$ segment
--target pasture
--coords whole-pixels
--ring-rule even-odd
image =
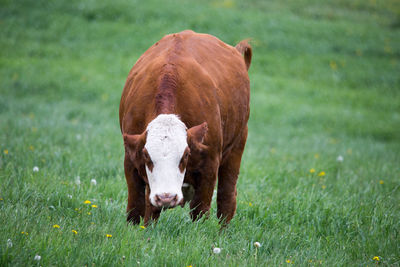
[[[0,12],[0,266],[303,266],[400,266],[400,3],[395,0],[326,0],[276,0],[136,1],[21,1],[1,0]],[[248,137],[238,184],[238,206],[236,215],[225,230],[220,231],[214,198],[210,218],[191,223],[188,207],[172,209],[162,213],[159,222],[146,227],[126,225],[125,214],[127,191],[123,170],[123,147],[118,120],[119,99],[129,70],[144,51],[167,33],[178,32],[185,29],[212,34],[232,46],[244,38],[252,38],[253,60],[249,72],[251,83],[251,111]],[[222,249],[219,254],[213,253],[215,247]]]

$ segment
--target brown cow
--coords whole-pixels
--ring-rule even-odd
[[[165,36],[146,51],[138,60],[129,73],[121,98],[119,113],[121,131],[123,135],[125,150],[124,167],[128,190],[127,220],[138,224],[142,216],[146,225],[150,219],[158,219],[162,208],[170,208],[190,200],[183,199],[182,188],[183,183],[191,185],[194,190],[193,198],[190,203],[191,215],[193,219],[207,212],[210,208],[214,188],[218,177],[217,206],[217,216],[227,222],[231,220],[236,210],[236,186],[241,160],[247,137],[247,123],[249,116],[249,80],[247,71],[251,62],[252,51],[250,45],[245,41],[240,42],[235,48],[210,35],[197,33],[189,30]]]

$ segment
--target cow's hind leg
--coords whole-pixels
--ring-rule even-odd
[[[230,222],[234,215],[236,210],[236,199],[237,193],[236,186],[239,173],[240,166],[242,155],[244,148],[247,136],[247,128],[242,136],[241,141],[232,149],[230,153],[219,168],[218,179],[217,204],[217,215],[220,220],[226,223]]]
[[[134,169],[132,164],[127,154],[124,162],[125,175],[127,183],[128,189],[128,194],[127,217],[127,221],[136,224],[140,224],[140,218],[145,216],[145,184],[143,180],[138,173],[138,170]]]

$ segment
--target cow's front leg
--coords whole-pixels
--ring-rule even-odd
[[[198,172],[194,174],[195,178],[195,188],[194,196],[190,204],[191,212],[191,216],[193,221],[200,218],[202,215],[206,214],[208,217],[208,212],[210,208],[214,189],[217,177],[217,166],[212,166],[214,167],[204,168],[208,171]]]
[[[128,194],[127,217],[127,221],[136,224],[140,223],[140,218],[145,216],[145,183],[138,173],[138,172],[133,166],[130,160],[128,155],[125,155],[124,165],[125,175],[127,183],[128,189]]]
[[[232,150],[229,155],[219,168],[218,179],[217,204],[217,217],[223,222],[227,224],[233,217],[235,213],[236,209],[236,201],[237,193],[236,186],[240,168],[241,159],[243,152],[247,136],[247,127],[242,135],[241,140]]]
[[[148,184],[146,187],[146,194],[145,199],[146,203],[146,207],[144,219],[144,225],[146,226],[149,224],[150,220],[157,221],[160,215],[161,211],[161,209],[153,206],[150,201],[150,197],[149,199],[150,193],[150,188]]]

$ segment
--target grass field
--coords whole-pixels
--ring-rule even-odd
[[[0,0],[0,266],[266,266],[400,266],[400,2],[395,0],[306,0],[142,1],[22,1]],[[127,74],[137,59],[147,48],[166,34],[185,29],[212,34],[232,45],[245,38],[252,38],[254,53],[250,70],[251,88],[251,111],[248,140],[242,164],[238,188],[238,210],[229,227],[220,233],[214,200],[210,218],[191,223],[188,207],[169,210],[163,213],[158,223],[145,228],[125,225],[127,192],[123,170],[123,148],[118,121],[119,100]],[[213,254],[213,247],[221,248],[221,253]]]

